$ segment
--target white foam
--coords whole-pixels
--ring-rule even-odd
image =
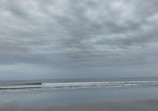
[[[0,86],[0,89],[3,90],[22,90],[26,89],[24,90],[33,89],[67,89],[74,88],[72,89],[76,88],[74,89],[81,88],[86,88],[103,87],[109,87],[107,88],[112,87],[143,87],[158,86],[158,81],[111,81],[107,82],[72,82],[56,83],[44,83],[36,85],[20,85],[4,86]]]
[[[92,87],[127,87],[142,86],[151,86],[158,85],[158,81],[116,81],[116,82],[114,81],[112,82],[75,82],[59,83],[42,83],[42,87],[47,88],[45,87],[50,88],[77,88]]]

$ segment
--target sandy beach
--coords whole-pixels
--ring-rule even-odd
[[[29,111],[27,110],[32,111],[157,111],[158,109],[158,100],[145,100],[143,101],[121,102],[108,102],[93,104],[76,105],[64,106],[48,107],[22,107],[15,104],[8,104],[1,106],[0,107],[0,111]]]

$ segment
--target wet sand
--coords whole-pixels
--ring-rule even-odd
[[[76,105],[66,106],[47,107],[32,107],[34,106],[30,107],[27,107],[27,104],[26,107],[22,107],[17,105],[18,104],[11,104],[1,105],[0,107],[0,111],[158,111],[158,100],[143,100],[145,101],[140,101],[124,102],[109,102],[93,104]]]

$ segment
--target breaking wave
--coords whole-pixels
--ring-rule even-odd
[[[69,89],[86,88],[91,88],[106,87],[104,88],[109,87],[107,88],[112,87],[145,87],[158,86],[158,81],[110,81],[108,82],[69,82],[53,83],[46,83],[48,82],[40,83],[33,83],[17,84],[4,86],[0,86],[0,90],[21,90],[38,89],[44,89],[42,90],[47,89]]]
[[[135,87],[150,86],[158,86],[158,81],[120,81],[116,82],[77,82],[61,83],[42,83],[42,87],[53,88],[84,88],[99,87]]]

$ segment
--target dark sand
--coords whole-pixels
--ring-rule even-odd
[[[22,107],[15,104],[9,104],[1,106],[0,107],[0,111],[158,111],[158,100],[147,100],[145,101],[141,101],[125,102],[109,102],[93,104],[78,105],[66,106],[50,107],[40,107],[42,108],[36,107]]]

